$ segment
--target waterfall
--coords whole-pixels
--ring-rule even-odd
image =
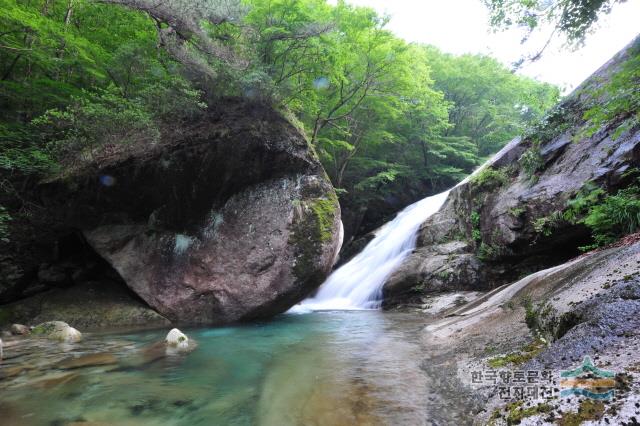
[[[315,296],[307,299],[290,309],[288,313],[302,313],[321,310],[351,310],[378,309],[382,303],[382,289],[386,280],[401,264],[416,246],[417,232],[421,224],[438,211],[447,199],[451,189],[442,193],[425,198],[405,208],[391,221],[378,230],[374,239],[366,246],[364,250],[350,261],[332,273],[319,289]],[[460,186],[485,167],[491,165],[514,147],[520,143],[520,138],[515,138],[472,174],[456,185]]]
[[[439,194],[425,198],[409,206],[402,211],[391,221],[378,230],[374,239],[367,245],[363,251],[346,264],[334,271],[320,288],[314,297],[305,300],[293,308],[292,312],[305,312],[319,310],[342,310],[375,309],[379,308],[382,302],[382,288],[386,280],[394,270],[398,268],[405,259],[415,248],[418,228],[428,218],[439,210],[447,198],[449,190]]]

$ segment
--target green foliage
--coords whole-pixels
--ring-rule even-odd
[[[594,243],[580,248],[585,251],[612,243],[623,236],[640,230],[640,184],[637,180],[626,188],[621,189],[614,194],[608,194],[603,189],[591,184],[587,184],[573,197],[567,203],[567,207],[561,212],[555,212],[548,216],[536,219],[534,223],[534,229],[542,235],[549,236],[559,227],[566,224],[574,225],[583,224],[591,230]]]
[[[567,202],[567,207],[563,212],[563,218],[567,223],[575,224],[580,222],[591,207],[599,204],[604,196],[606,196],[606,192],[601,188],[588,181],[578,193]]]
[[[46,151],[35,143],[37,136],[27,128],[18,124],[10,125],[0,123],[0,170],[4,171],[10,174],[16,172],[24,174],[41,174],[49,171],[55,169],[55,163],[50,157]]]
[[[157,142],[163,124],[189,118],[203,107],[199,92],[181,76],[181,65],[157,47],[157,29],[148,15],[116,6],[81,0],[67,3],[46,1],[27,2],[12,0],[1,0],[3,9],[0,25],[3,30],[0,52],[0,61],[6,65],[0,84],[0,145],[0,168],[25,173],[44,173],[56,169],[54,159],[66,161],[92,159],[96,146],[108,151],[111,145],[136,142],[141,144]]]
[[[515,207],[509,209],[509,213],[513,216],[517,218],[521,217],[526,211],[526,209],[522,207]]]
[[[256,50],[252,54],[256,65],[275,86],[275,99],[299,117],[334,184],[351,203],[365,205],[374,199],[384,199],[394,192],[428,188],[435,190],[452,185],[475,168],[484,156],[494,152],[536,119],[558,99],[558,88],[515,75],[498,62],[487,57],[467,55],[460,57],[445,54],[432,47],[408,45],[385,29],[388,19],[367,8],[355,7],[339,1],[334,7],[323,0],[246,0],[249,10],[245,20],[254,30],[247,36]],[[235,40],[243,38],[230,33]]]
[[[84,160],[93,159],[97,147],[103,151],[111,149],[118,145],[143,144],[152,145],[158,142],[162,124],[171,120],[175,122],[192,117],[205,107],[199,100],[199,92],[189,88],[184,80],[175,78],[166,82],[167,86],[162,86],[157,83],[141,88],[138,93],[127,98],[121,96],[119,89],[113,85],[93,93],[86,93],[81,97],[74,97],[64,110],[54,109],[47,111],[31,123],[40,131],[40,135],[47,143],[47,148],[58,159],[63,162],[78,158]]]
[[[536,173],[541,170],[544,165],[544,160],[540,152],[539,143],[535,143],[523,153],[519,160],[519,163],[526,177],[533,181],[536,177]]]
[[[433,47],[425,47],[435,87],[445,93],[445,98],[452,103],[449,118],[453,126],[446,131],[448,135],[469,137],[477,149],[479,156],[484,157],[496,152],[508,141],[521,134],[524,130],[542,117],[546,110],[552,107],[559,99],[559,92],[556,87],[517,75],[493,58],[479,55],[468,55],[456,56],[443,53]]]
[[[54,156],[64,162],[78,157],[84,160],[93,159],[94,147],[108,148],[118,144],[144,143],[151,144],[156,143],[159,138],[159,131],[151,116],[140,103],[123,98],[112,91],[107,90],[92,97],[73,98],[72,103],[63,110],[53,109],[48,111],[43,115],[32,122],[41,131],[41,135],[47,142],[47,146]]]
[[[602,202],[591,206],[588,211],[582,222],[591,229],[596,247],[612,243],[623,235],[629,234],[640,230],[640,186],[635,185],[628,188],[620,190],[614,195],[609,195],[603,198]]]
[[[591,106],[584,112],[584,118],[588,123],[585,129],[579,136],[584,137],[590,137],[605,125],[617,121],[617,128],[613,135],[614,140],[625,131],[640,125],[640,42],[629,51],[630,57],[612,77],[610,81],[604,84],[598,89],[594,91],[591,95],[594,100]]]
[[[541,339],[537,339],[525,346],[521,351],[513,352],[503,356],[499,356],[488,360],[488,365],[493,369],[502,368],[511,365],[522,365],[536,356],[544,350],[547,344]]]
[[[481,217],[478,211],[473,211],[470,216],[472,227],[472,236],[473,240],[477,242],[481,242],[482,240],[482,236],[480,228]]]
[[[536,219],[533,223],[534,229],[537,233],[548,237],[552,235],[554,230],[565,222],[564,214],[561,212],[555,212],[547,216]]]
[[[538,27],[550,26],[554,29],[550,36],[552,37],[557,33],[563,34],[570,44],[579,44],[598,20],[599,16],[609,12],[614,4],[625,0],[592,0],[588,1],[574,0],[483,0],[490,10],[490,20],[492,25],[498,28],[508,28],[514,26],[527,29],[529,34]]]
[[[490,166],[484,168],[470,179],[470,183],[475,189],[490,190],[498,188],[508,183],[509,178],[504,169],[496,169]]]
[[[505,251],[503,247],[499,245],[482,242],[478,248],[477,255],[478,259],[485,262],[495,260],[499,258],[503,255]]]
[[[558,99],[558,89],[514,74],[494,59],[476,55],[452,56],[431,47],[408,44],[387,30],[388,19],[369,8],[357,7],[342,1],[332,4],[324,0],[207,0],[158,2],[125,0],[56,2],[47,0],[0,0],[0,125],[0,168],[21,173],[45,173],[89,161],[100,162],[131,147],[142,149],[160,141],[164,132],[201,113],[206,103],[215,103],[223,96],[240,96],[256,101],[269,102],[292,117],[305,132],[341,196],[359,207],[401,191],[417,197],[452,185],[475,168],[485,156],[493,152],[535,120]]]

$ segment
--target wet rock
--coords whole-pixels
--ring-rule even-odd
[[[74,343],[78,342],[83,338],[80,332],[67,324],[67,323],[59,321],[52,321],[37,325],[33,328],[32,333],[33,336],[42,337],[52,340],[68,343]]]
[[[81,368],[112,365],[117,364],[118,361],[115,355],[108,353],[98,353],[96,354],[90,354],[77,357],[69,358],[57,364],[58,368],[66,370]]]
[[[5,379],[17,376],[24,372],[28,370],[29,369],[23,366],[12,366],[14,367],[9,367],[0,369],[0,379]]]
[[[21,324],[13,324],[10,330],[13,335],[26,335],[30,334],[31,330],[29,327]]]
[[[168,346],[173,347],[180,349],[185,349],[189,347],[189,341],[188,337],[179,330],[175,328],[168,333],[165,341]]]
[[[482,271],[482,264],[473,254],[468,252],[470,248],[468,243],[460,241],[454,241],[449,243],[419,249],[392,274],[384,285],[383,292],[385,299],[385,306],[393,305],[397,300],[406,301],[414,294],[419,295],[465,290],[483,290],[484,277]]]
[[[197,347],[196,342],[190,339],[183,333],[179,330],[174,328],[168,334],[165,340],[166,350],[166,355],[173,355],[191,352]]]
[[[3,358],[4,353],[3,355],[4,345],[2,339],[0,339],[0,362]]]
[[[78,377],[77,373],[70,372],[68,373],[48,373],[43,377],[29,383],[32,386],[41,389],[47,390],[55,387],[61,385],[66,384],[72,381]]]
[[[88,330],[111,327],[153,326],[162,327],[171,324],[168,320],[147,306],[133,295],[124,284],[114,281],[104,280],[84,283],[86,284],[63,289],[55,289],[43,294],[33,296],[13,303],[3,307],[12,321],[28,321],[32,323],[39,323],[57,320],[72,324],[81,329]]]

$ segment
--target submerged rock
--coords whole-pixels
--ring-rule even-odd
[[[32,333],[33,336],[42,337],[52,340],[68,343],[75,343],[82,340],[82,334],[77,330],[64,322],[58,321],[52,321],[37,325],[33,328]]]
[[[55,366],[61,369],[68,370],[81,368],[112,365],[117,364],[117,360],[116,356],[110,353],[98,353],[94,354],[90,354],[66,359]]]

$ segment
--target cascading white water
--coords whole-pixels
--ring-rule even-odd
[[[428,197],[409,206],[399,213],[396,218],[379,229],[375,237],[365,248],[361,253],[330,275],[314,297],[307,299],[292,309],[295,312],[322,310],[375,309],[379,308],[382,302],[382,287],[389,276],[415,248],[418,228],[426,219],[438,211],[447,198],[449,191]]]
[[[442,207],[451,189],[442,193],[425,198],[409,206],[399,213],[396,218],[378,230],[374,239],[366,246],[364,250],[350,261],[332,273],[319,289],[316,295],[291,308],[289,313],[302,313],[320,310],[351,310],[378,309],[382,303],[382,288],[386,280],[400,265],[416,246],[418,227]],[[521,142],[517,137],[504,147],[488,161],[456,186],[466,183],[474,175]]]

